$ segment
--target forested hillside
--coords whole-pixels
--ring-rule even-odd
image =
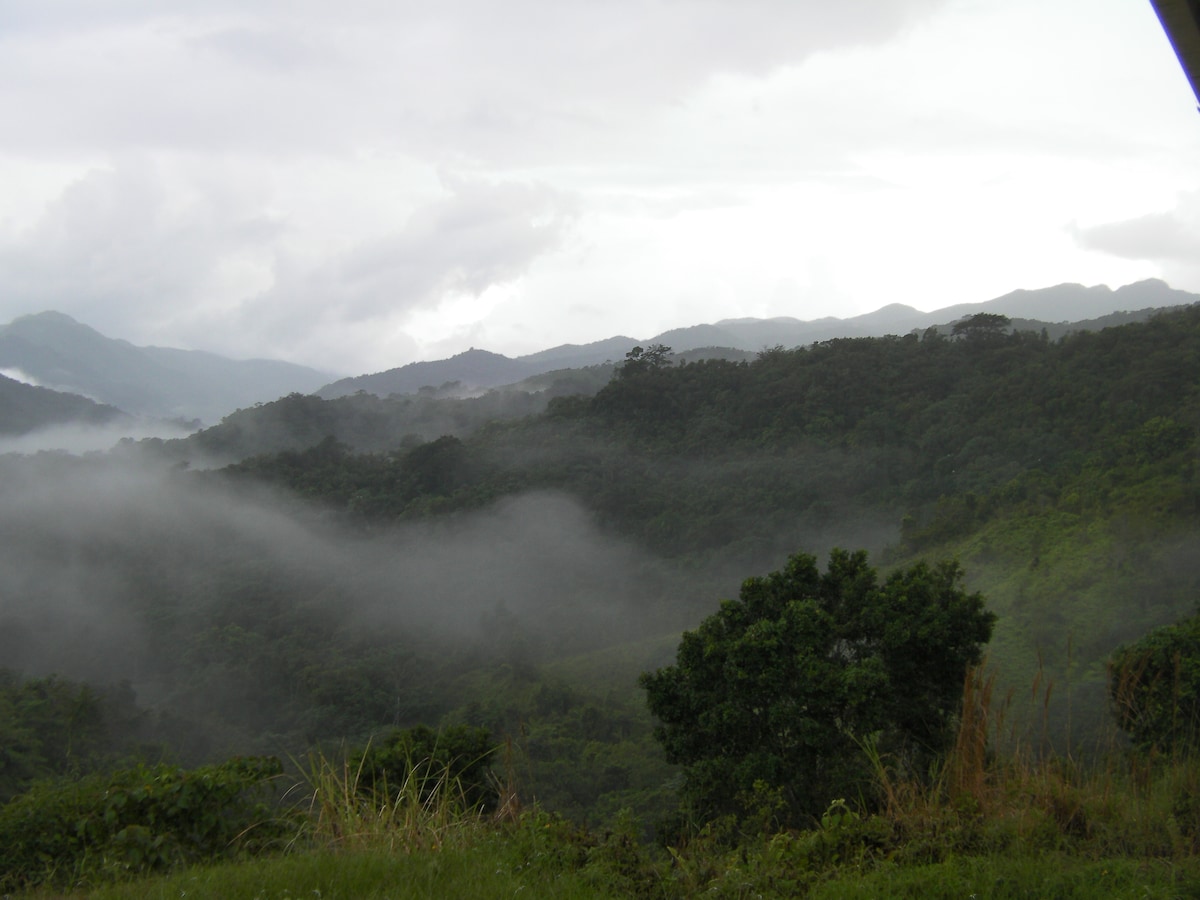
[[[1200,407],[1200,307],[1054,341],[1037,332],[1011,332],[997,316],[969,319],[953,333],[837,340],[794,350],[770,349],[747,361],[674,362],[660,345],[634,352],[595,392],[572,393],[563,379],[539,394],[492,392],[475,399],[290,396],[240,413],[189,441],[127,443],[109,457],[4,457],[0,490],[0,654],[13,709],[32,709],[22,679],[57,675],[92,685],[86,698],[58,685],[54,697],[82,697],[78,769],[146,753],[193,764],[244,752],[295,753],[419,725],[481,727],[509,749],[523,796],[580,820],[603,821],[628,807],[653,819],[673,803],[672,770],[655,743],[638,675],[669,663],[683,629],[694,629],[748,576],[770,572],[799,550],[823,559],[833,547],[864,548],[885,575],[924,560],[955,558],[996,617],[987,663],[1014,696],[1012,740],[1079,751],[1114,741],[1105,695],[1106,661],[1117,646],[1190,613],[1200,595],[1200,487],[1195,478]],[[68,769],[52,748],[55,723],[16,717],[0,784],[13,793],[35,775]],[[226,468],[180,467],[182,460],[241,456]]]
[[[625,369],[593,397],[554,396],[544,415],[496,422],[479,432],[408,447],[383,415],[367,422],[311,398],[289,398],[258,418],[261,431],[289,415],[304,416],[312,450],[247,458],[227,474],[284,485],[368,523],[424,515],[429,509],[479,507],[499,495],[534,489],[563,490],[582,500],[609,526],[663,556],[708,560],[712,552],[774,552],[797,545],[796,533],[812,526],[846,526],[848,511],[904,529],[904,547],[917,551],[948,535],[961,535],[964,518],[976,525],[1029,499],[1053,499],[1081,479],[1109,474],[1073,502],[1103,505],[1113,473],[1141,481],[1173,461],[1187,464],[1200,412],[1196,380],[1198,312],[1194,309],[1147,322],[1049,341],[1039,334],[966,329],[955,339],[930,331],[923,336],[838,340],[799,350],[767,350],[751,363],[708,360],[677,366],[659,364]],[[387,453],[363,453],[388,439],[396,441]],[[360,397],[357,403],[387,410],[384,402]],[[466,410],[488,397],[450,407]],[[1181,495],[1179,513],[1193,501]],[[506,398],[490,397],[493,410]]]
[[[97,403],[87,398],[74,394],[64,393],[28,384],[0,375],[0,435],[9,436],[20,435],[56,425],[92,425],[119,424],[131,417],[114,407]]]
[[[683,365],[629,363],[596,396],[553,398],[545,414],[385,454],[363,454],[331,442],[310,451],[249,459],[216,477],[268,481],[325,504],[361,527],[487,507],[499,497],[535,490],[562,491],[580,501],[606,532],[629,540],[687,578],[686,599],[663,598],[685,626],[706,593],[771,566],[798,547],[822,553],[833,545],[864,546],[897,565],[920,555],[958,555],[1001,615],[992,657],[1014,684],[1031,684],[1039,662],[1062,683],[1075,677],[1076,722],[1101,723],[1104,659],[1115,646],[1190,610],[1200,587],[1198,540],[1200,489],[1194,476],[1200,408],[1200,310],[1191,308],[1143,322],[1051,340],[1036,332],[1009,333],[986,320],[957,334],[837,340],[794,351],[768,350],[751,363],[709,360]],[[1057,710],[1068,699],[1062,689],[1052,701]]]

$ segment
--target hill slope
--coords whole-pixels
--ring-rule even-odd
[[[213,354],[154,347],[137,347],[124,340],[111,339],[61,313],[47,312],[21,317],[0,328],[0,369],[15,369],[40,384],[65,392],[80,394],[141,416],[191,418],[214,421],[234,409],[273,399],[293,391],[311,392],[327,380],[326,374],[295,364],[264,360],[230,360]]]
[[[114,407],[97,403],[84,397],[27,384],[0,375],[0,435],[10,436],[23,435],[50,426],[74,424],[89,425],[104,425],[117,423],[129,419],[129,415]]]

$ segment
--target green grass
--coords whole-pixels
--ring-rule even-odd
[[[919,898],[923,900],[983,898],[1125,898],[1136,900],[1200,897],[1200,863],[1196,859],[1176,860],[1120,858],[1092,860],[1058,852],[958,856],[933,864],[903,865],[885,861],[866,868],[851,863],[798,881],[755,863],[731,866],[704,882],[689,882],[676,866],[659,865],[657,882],[633,882],[596,868],[572,868],[561,862],[522,862],[511,838],[499,835],[468,848],[406,854],[366,850],[343,853],[322,852],[191,869],[173,875],[105,887],[77,896],[108,900],[174,900],[181,898],[220,898],[224,900],[359,900],[415,900],[419,898],[554,898],[560,900],[637,896],[683,898],[698,894],[715,898],[778,898],[805,896],[819,900],[849,898]]]
[[[86,895],[101,900],[178,900],[182,898],[211,898],[223,900],[406,900],[420,898],[471,898],[479,900],[520,897],[586,898],[616,896],[591,883],[585,873],[521,866],[500,837],[469,847],[410,854],[371,850],[337,853],[325,851],[190,870],[165,878],[139,881],[100,889]]]
[[[100,900],[206,898],[233,900],[353,900],[406,900],[420,898],[618,898],[642,895],[681,899],[700,894],[714,898],[786,898],[796,896],[833,900],[844,898],[905,898],[963,900],[970,898],[1122,898],[1137,899],[1200,898],[1200,859],[1085,858],[1062,852],[1016,852],[954,857],[935,863],[917,864],[856,860],[824,869],[789,868],[767,850],[733,853],[724,860],[709,860],[690,874],[683,864],[659,864],[638,880],[611,863],[609,868],[550,852],[540,859],[522,856],[523,839],[498,832],[472,846],[414,853],[361,850],[343,853],[324,851],[189,869],[170,876],[148,878],[96,889],[85,895]],[[29,896],[85,896],[37,893]]]
[[[829,816],[815,830],[738,837],[738,827],[711,830],[669,853],[638,840],[638,824],[628,817],[601,834],[534,811],[502,822],[465,812],[448,828],[444,822],[452,794],[445,790],[428,814],[376,815],[367,823],[328,811],[285,852],[68,892],[43,890],[25,895],[31,900],[55,898],[219,898],[231,900],[298,900],[302,898],[565,898],[640,897],[677,900],[699,896],[718,898],[1044,898],[1200,898],[1200,761],[1182,760],[1147,766],[1129,758],[1115,759],[1105,768],[1082,769],[1061,760],[996,759],[972,754],[969,741],[962,740],[934,782],[919,784],[894,778],[882,761],[878,776],[888,800],[882,813]],[[987,709],[987,696],[967,694],[978,709]],[[975,735],[986,733],[987,721],[971,719]],[[316,781],[337,777],[337,769],[322,768]],[[354,809],[379,809],[379,805],[347,800]],[[346,841],[344,823],[356,824],[354,839]],[[319,802],[336,807],[338,790]]]
[[[887,865],[857,877],[842,877],[816,886],[809,895],[816,900],[865,900],[869,898],[918,898],[922,900],[965,900],[969,898],[1037,898],[1043,900],[1058,898],[1103,898],[1137,900],[1200,897],[1200,867],[1193,861],[1183,864],[1167,861],[1122,859],[1090,861],[1055,853],[1035,856],[958,857],[938,864],[906,867]]]
[[[99,900],[175,900],[197,898],[235,900],[415,900],[419,898],[552,898],[556,900],[639,896],[690,897],[689,883],[669,867],[662,872],[661,886],[639,894],[635,885],[608,884],[596,872],[517,863],[504,837],[469,848],[406,855],[367,850],[341,854],[325,852],[191,869],[169,876],[104,887],[85,894],[40,896],[85,896]],[[851,866],[820,875],[801,888],[761,870],[752,876],[743,868],[731,868],[697,888],[708,898],[807,896],[819,900],[898,898],[965,900],[972,898],[1105,898],[1137,900],[1200,897],[1200,867],[1195,860],[1083,859],[1060,853],[956,857],[936,864],[904,865],[884,862],[864,872]]]

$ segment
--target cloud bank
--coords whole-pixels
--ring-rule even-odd
[[[1159,214],[1180,193],[1198,190],[1193,103],[1151,9],[1123,2],[959,0],[613,2],[316,3],[17,2],[0,8],[0,120],[11,124],[0,152],[0,319],[55,308],[115,337],[242,356],[275,356],[347,374],[375,371],[480,345],[511,355],[625,332],[643,338],[680,325],[746,315],[851,316],[895,301],[930,308],[1066,281],[1121,283],[1165,274],[1181,288],[1200,289],[1195,270],[1158,252],[1111,252],[1103,231],[1079,241],[1071,233]],[[1144,239],[1182,242],[1191,232],[1158,230]]]

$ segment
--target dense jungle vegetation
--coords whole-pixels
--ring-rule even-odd
[[[113,827],[38,851],[57,862],[34,872],[14,857],[4,887],[106,878],[231,853],[246,822],[268,822],[244,850],[265,856],[248,896],[284,896],[271,885],[336,878],[325,858],[363,838],[358,864],[432,887],[406,896],[429,896],[446,872],[482,880],[465,893],[527,889],[546,896],[823,895],[852,880],[866,897],[906,891],[923,896],[1018,896],[1060,878],[1062,896],[1182,896],[1198,874],[1200,772],[1191,762],[1200,657],[1187,623],[1200,597],[1200,309],[1190,308],[1137,323],[1053,340],[980,316],[955,330],[763,350],[755,360],[675,362],[665,347],[643,348],[603,378],[559,379],[543,393],[493,392],[477,399],[284,396],[180,442],[125,443],[109,456],[2,458],[0,678],[0,828],[100,819]],[[935,690],[939,739],[913,719],[898,732],[879,711],[899,708],[916,673],[890,662],[847,668],[831,703],[860,717],[827,744],[846,765],[796,806],[797,787],[764,769],[717,805],[697,804],[690,757],[658,742],[646,698],[686,656],[680,633],[704,634],[720,604],[800,551],[839,566],[837,548],[864,549],[886,585],[953,570],[995,623],[969,632],[984,658],[965,646]],[[865,660],[882,635],[882,624],[833,634],[821,659]],[[159,790],[212,813],[189,843],[147,821],[174,822]],[[317,799],[303,809],[234,798],[288,778]],[[782,633],[810,636],[825,613],[779,613]],[[315,875],[294,875],[272,853],[305,847]],[[232,895],[231,888],[163,881],[162,894]],[[338,796],[373,800],[373,820],[335,823],[364,810]],[[890,736],[920,734],[928,759]],[[376,859],[387,843],[423,852]],[[130,794],[122,809],[94,804]],[[190,798],[196,778],[214,789]]]

